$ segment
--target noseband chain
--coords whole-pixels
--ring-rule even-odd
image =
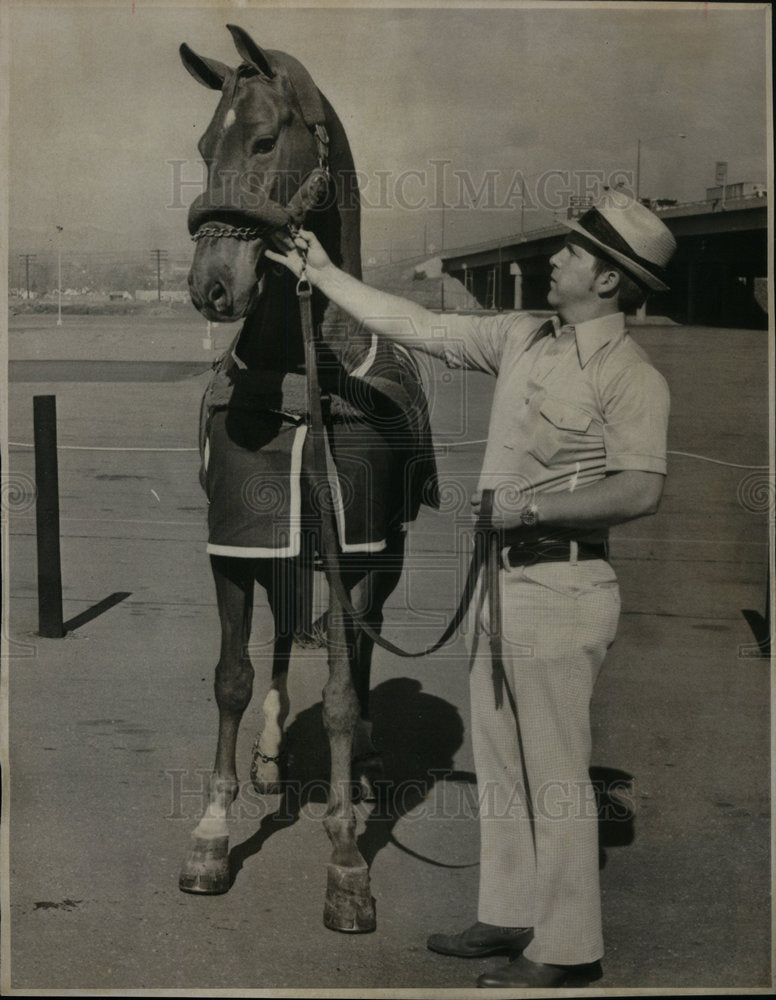
[[[243,227],[212,225],[202,225],[191,238],[196,242],[206,237],[222,238],[226,237],[240,240],[249,241],[255,240],[261,237],[265,230],[254,227]]]

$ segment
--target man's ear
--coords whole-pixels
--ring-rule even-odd
[[[621,283],[621,273],[615,267],[605,267],[596,277],[595,281],[596,289],[600,297],[605,298],[611,298],[617,294]]]

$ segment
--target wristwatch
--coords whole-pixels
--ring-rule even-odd
[[[531,528],[536,526],[538,522],[538,508],[535,503],[525,506],[520,512],[520,521],[523,526]]]

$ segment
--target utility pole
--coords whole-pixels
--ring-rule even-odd
[[[520,221],[520,236],[521,240],[524,239],[524,225],[525,203],[525,181],[521,174],[521,198]]]
[[[163,259],[167,260],[168,251],[166,250],[157,249],[151,251],[151,254],[156,256],[157,270],[157,283],[158,301],[161,301],[161,262]]]
[[[61,235],[63,231],[63,227],[56,224],[57,236],[58,279],[58,311],[57,326],[62,326],[62,262],[61,239]]]
[[[29,271],[30,265],[30,260],[36,260],[36,254],[19,254],[21,259],[25,260],[26,282],[26,289],[27,299],[30,300],[30,275]]]

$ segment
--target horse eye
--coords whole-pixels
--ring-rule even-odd
[[[276,141],[274,137],[264,137],[254,141],[252,148],[252,155],[261,154],[266,154],[270,152],[274,149]]]

